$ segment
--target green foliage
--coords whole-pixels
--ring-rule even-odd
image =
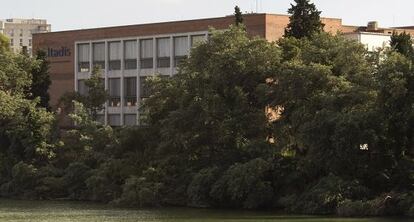
[[[5,35],[1,34],[0,35],[0,54],[3,54],[5,52],[10,51],[10,41]]]
[[[340,202],[338,207],[337,210],[337,215],[343,217],[350,217],[365,216],[369,216],[373,215],[370,212],[371,208],[370,204],[364,201],[359,200],[357,201],[345,200],[341,202]]]
[[[414,114],[414,84],[412,59],[394,50],[371,56],[359,43],[321,32],[322,25],[312,31],[306,30],[306,35],[285,38],[276,43],[270,43],[262,39],[249,38],[242,25],[235,25],[224,31],[212,31],[212,37],[191,50],[191,56],[180,65],[178,74],[170,78],[155,76],[149,80],[151,95],[141,107],[147,112],[146,126],[111,129],[94,121],[107,97],[99,70],[95,69],[87,85],[90,92],[86,95],[73,94],[64,99],[76,125],[72,130],[57,133],[59,141],[51,139],[53,115],[39,106],[40,98],[30,100],[33,70],[47,70],[39,61],[4,51],[0,53],[0,192],[2,197],[36,198],[41,199],[66,198],[74,200],[87,200],[141,207],[166,205],[202,207],[224,207],[250,209],[269,208],[297,213],[318,214],[337,214],[345,216],[413,215],[414,153]],[[319,22],[319,12],[307,1],[297,1],[295,11],[310,7],[314,18]]]
[[[35,197],[34,188],[38,182],[37,180],[38,176],[38,171],[33,165],[29,165],[22,162],[17,163],[12,169],[12,176],[11,174],[12,179],[7,183],[3,184],[0,189],[1,195],[6,196],[17,196],[26,198],[30,198],[30,199]]]
[[[156,171],[154,168],[150,168],[143,172],[143,176],[141,177],[132,176],[126,180],[123,186],[123,190],[121,198],[117,202],[121,204],[131,206],[148,207],[159,206],[161,198],[160,194],[160,190],[162,189],[163,184],[157,181]]]
[[[238,26],[241,24],[243,24],[243,18],[242,13],[239,7],[237,6],[236,5],[234,10],[236,11],[234,12],[235,18],[235,25]]]
[[[84,98],[83,103],[93,118],[94,119],[96,119],[96,116],[99,111],[103,110],[104,106],[105,103],[108,98],[108,94],[105,90],[105,86],[103,82],[101,71],[99,67],[94,67],[91,76],[88,80],[85,81],[85,84],[88,89],[88,95]]]
[[[159,151],[166,155],[179,154],[183,161],[194,166],[208,166],[212,164],[225,165],[243,157],[258,141],[266,144],[267,130],[267,118],[263,111],[266,105],[261,89],[267,76],[273,73],[279,62],[280,52],[273,44],[260,39],[249,39],[242,28],[233,26],[230,30],[222,32],[215,32],[208,42],[200,45],[191,52],[191,57],[180,68],[178,74],[170,79],[153,79],[151,83],[153,95],[145,101],[144,107],[149,113],[149,125],[159,130],[160,136]],[[268,148],[260,151],[270,154],[270,146],[263,146]]]
[[[91,195],[90,199],[94,201],[109,202],[116,199],[120,197],[122,190],[122,186],[126,178],[128,177],[131,170],[127,169],[131,167],[122,160],[115,159],[113,160],[108,160],[104,162],[95,170],[93,170],[92,175],[86,180],[87,188],[91,191]]]
[[[393,192],[389,193],[383,194],[374,199],[370,200],[360,200],[356,201],[346,200],[341,203],[340,204],[337,211],[339,216],[353,217],[358,216],[412,216],[412,207],[414,203],[414,197],[412,192],[408,193],[398,193]]]
[[[294,205],[288,206],[292,212],[298,212],[308,214],[334,214],[339,204],[347,199],[357,199],[357,198],[361,199],[365,197],[369,194],[369,190],[361,185],[358,181],[346,181],[336,176],[330,175],[319,180],[318,183],[312,186],[301,195],[292,203]]]
[[[102,151],[118,144],[118,140],[115,136],[114,130],[108,126],[104,126],[94,120],[90,113],[83,104],[73,100],[74,107],[74,111],[69,115],[76,124],[78,128],[68,131],[64,138],[65,144],[61,151],[63,155],[67,155],[66,157],[62,156],[63,160],[65,159],[81,161],[87,161],[90,163],[96,162],[100,158],[93,153],[96,151]]]
[[[254,209],[268,205],[272,201],[273,195],[273,189],[270,181],[267,180],[271,169],[269,163],[262,159],[255,159],[243,164],[235,164],[228,169],[219,180],[215,182],[211,189],[210,196],[215,200],[218,205],[229,207],[242,207],[248,209]]]
[[[296,38],[311,37],[313,34],[323,32],[324,24],[321,22],[320,17],[321,11],[318,11],[315,5],[308,0],[295,0],[295,5],[291,4],[291,8],[287,11],[290,15],[291,13],[290,22],[285,30],[285,37],[294,37]]]
[[[32,73],[32,81],[31,85],[30,96],[29,98],[32,99],[39,97],[40,99],[39,106],[48,109],[50,109],[49,105],[49,101],[50,97],[48,92],[51,81],[49,75],[49,63],[47,59],[47,55],[45,51],[38,51],[36,55],[36,60],[38,61],[39,65],[34,68],[31,73]]]
[[[62,178],[64,182],[66,185],[66,189],[68,190],[69,196],[71,199],[78,200],[86,200],[88,196],[87,189],[86,180],[90,177],[91,173],[91,168],[84,164],[85,163],[78,162],[74,162],[69,165],[65,170],[65,174]]]
[[[376,100],[376,92],[373,88],[374,82],[372,74],[373,70],[364,55],[365,51],[361,45],[349,41],[337,36],[321,33],[310,39],[299,40],[292,38],[281,40],[279,44],[283,50],[283,54],[287,56],[279,71],[275,76],[275,80],[269,88],[272,107],[283,107],[280,118],[273,123],[274,134],[281,150],[292,152],[299,156],[303,156],[301,163],[305,169],[309,169],[306,173],[308,178],[313,180],[315,176],[321,176],[326,175],[330,172],[340,175],[347,173],[354,175],[357,171],[363,174],[359,167],[352,169],[352,167],[364,162],[368,156],[359,149],[360,144],[367,144],[374,145],[377,141],[375,130],[378,126],[377,114],[372,110]]]
[[[398,34],[395,32],[394,31],[391,37],[390,45],[392,49],[393,50],[409,58],[413,59],[414,57],[414,52],[413,43],[411,35],[405,32],[400,33]]]
[[[189,206],[210,206],[213,200],[210,196],[211,189],[213,185],[217,180],[220,172],[220,169],[216,167],[211,168],[203,169],[201,171],[194,175],[192,180],[187,189],[187,193],[189,201]]]
[[[67,93],[62,96],[59,100],[59,105],[63,107],[64,111],[68,113],[72,113],[76,109],[73,105],[73,101],[77,101],[77,102],[82,104],[84,109],[87,110],[85,114],[90,115],[92,120],[96,120],[98,113],[104,109],[105,103],[109,97],[109,95],[105,88],[104,80],[102,76],[102,71],[99,66],[95,66],[92,71],[91,75],[89,79],[85,80],[85,85],[87,89],[86,95],[81,95],[77,92],[73,93]]]

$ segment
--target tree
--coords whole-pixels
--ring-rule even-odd
[[[243,18],[242,13],[239,7],[240,6],[235,6],[235,14],[234,12],[235,18],[235,22],[236,26],[241,25],[239,24],[243,24]]]
[[[92,71],[90,78],[85,81],[86,94],[82,95],[77,92],[73,92],[64,94],[60,99],[59,104],[63,106],[64,112],[69,113],[73,112],[73,101],[80,102],[86,111],[91,117],[94,120],[96,120],[98,113],[104,109],[105,102],[106,102],[109,96],[105,88],[104,79],[102,78],[102,74],[101,70],[99,66],[95,66]]]
[[[408,58],[413,58],[414,60],[414,53],[413,42],[410,34],[409,34],[405,32],[399,34],[395,32],[393,32],[390,42],[391,48],[395,51],[407,57]]]
[[[36,61],[25,56],[5,50],[0,52],[0,156],[4,155],[7,156],[7,161],[1,162],[0,167],[7,165],[13,165],[20,161],[33,162],[44,160],[53,155],[53,145],[50,140],[50,135],[53,119],[53,115],[42,108],[38,108],[39,100],[37,99],[31,100],[27,99],[31,84],[31,75],[30,70],[37,65]]]
[[[5,36],[6,35],[0,34],[0,53],[4,52],[5,51],[9,51],[10,49],[10,43],[9,39]]]
[[[108,94],[106,90],[105,89],[104,81],[102,77],[101,69],[100,68],[96,66],[92,71],[91,77],[87,80],[86,79],[85,84],[88,89],[88,93],[86,97],[84,97],[83,101],[82,101],[88,111],[94,120],[96,120],[98,112],[104,109],[104,105],[108,98]]]
[[[267,135],[267,119],[264,110],[266,106],[261,89],[265,83],[267,77],[273,74],[280,58],[279,49],[270,43],[262,39],[249,39],[244,29],[233,25],[229,30],[222,33],[215,32],[210,40],[194,49],[188,62],[183,64],[178,74],[170,79],[153,81],[152,95],[145,104],[149,114],[149,124],[159,128],[167,148],[177,147],[171,151],[180,153],[181,157],[188,160],[193,159],[203,165],[216,161],[226,164],[242,155],[256,155],[255,151],[267,152],[267,149],[260,150],[260,141],[265,143]]]
[[[49,61],[48,63],[46,52],[42,50],[41,50],[37,52],[36,57],[37,62],[38,61],[39,65],[32,70],[32,81],[31,88],[30,92],[31,94],[29,98],[32,99],[39,97],[40,99],[39,106],[45,108],[50,109],[49,105],[49,101],[50,97],[48,91],[51,81],[49,75]]]
[[[303,169],[306,177],[313,182],[316,178],[330,173],[363,178],[364,172],[358,168],[365,160],[378,142],[376,132],[380,123],[375,112],[376,92],[374,85],[373,70],[366,58],[366,51],[363,46],[345,39],[340,36],[332,36],[326,33],[315,34],[315,38],[284,38],[278,43],[286,57],[270,88],[269,95],[273,107],[280,107],[281,113],[280,118],[273,123],[277,144],[284,153],[291,153],[304,164],[311,164]],[[359,149],[360,144],[370,144],[371,150],[364,153]],[[305,185],[311,182],[306,180]]]
[[[295,0],[296,5],[291,4],[291,8],[287,12],[292,15],[290,17],[290,22],[285,30],[285,37],[293,37],[297,38],[310,37],[315,33],[319,33],[323,31],[324,25],[321,21],[320,18],[321,11],[318,11],[315,5],[307,0]]]

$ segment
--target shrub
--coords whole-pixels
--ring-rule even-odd
[[[25,198],[32,199],[36,197],[36,193],[34,190],[38,182],[38,170],[32,165],[27,164],[22,162],[20,162],[12,167],[12,180],[6,183],[1,186],[1,192],[2,196],[10,197],[11,196],[15,196]]]
[[[159,192],[163,184],[149,181],[144,177],[140,177],[132,176],[126,180],[123,186],[123,190],[120,200],[119,198],[116,202],[119,204],[131,206],[145,207],[149,207],[158,206],[160,203],[160,197]]]
[[[211,201],[209,194],[211,190],[212,185],[216,182],[218,175],[220,172],[219,168],[215,167],[203,169],[196,174],[194,176],[192,180],[187,189],[188,203],[191,206],[205,207],[210,205]]]
[[[330,175],[319,180],[317,184],[307,189],[303,194],[298,197],[297,201],[294,202],[293,206],[288,206],[290,211],[301,213],[310,214],[334,214],[337,209],[339,203],[343,202],[347,199],[352,199],[352,197],[368,195],[369,191],[368,189],[358,183],[358,181],[345,181],[341,178],[333,175]]]
[[[89,178],[91,174],[91,168],[84,164],[79,162],[74,162],[76,163],[71,163],[65,170],[65,175],[63,176],[63,180],[67,189],[71,199],[78,200],[82,200],[87,199],[88,194],[86,189],[87,187],[85,181]]]
[[[337,209],[337,215],[343,217],[349,217],[364,216],[368,216],[372,215],[372,207],[368,202],[364,201],[356,201],[346,200],[341,202],[340,202]]]
[[[210,195],[214,200],[217,205],[231,207],[241,207],[249,209],[253,209],[265,206],[273,200],[273,189],[270,182],[267,179],[271,167],[269,163],[262,159],[255,159],[243,164],[236,164],[230,167],[223,175],[213,186]]]
[[[91,194],[90,198],[94,201],[110,202],[115,199],[119,198],[122,191],[122,187],[121,187],[124,183],[127,176],[123,174],[127,173],[125,169],[128,166],[121,160],[117,160],[113,159],[107,161],[100,165],[98,169],[92,171],[92,176],[86,180],[87,187]]]

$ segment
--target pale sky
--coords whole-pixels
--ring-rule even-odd
[[[52,31],[57,31],[112,26],[171,21],[225,16],[233,13],[236,4],[244,11],[256,11],[256,0],[7,0],[1,0],[0,18],[40,18],[47,19],[52,26]],[[342,18],[345,25],[365,25],[369,21],[378,21],[381,27],[401,26],[414,25],[414,0],[313,0],[324,17]],[[293,0],[259,0],[259,12],[285,14]]]

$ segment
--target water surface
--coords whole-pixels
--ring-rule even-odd
[[[244,222],[405,222],[414,221],[409,219],[383,218],[345,218],[320,217],[302,216],[284,216],[269,212],[234,211],[180,208],[152,209],[145,210],[133,209],[124,209],[116,208],[106,205],[81,202],[51,201],[24,201],[6,200],[0,199],[0,222],[6,221],[17,222],[29,221],[32,222],[119,222],[142,222],[146,221],[153,222],[218,222],[222,221],[229,222],[235,222],[239,221]]]

